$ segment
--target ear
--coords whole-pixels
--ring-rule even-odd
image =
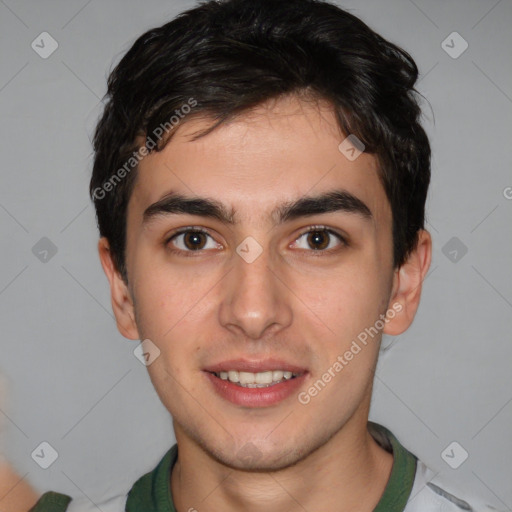
[[[123,336],[129,339],[139,339],[139,335],[135,320],[134,307],[130,292],[126,284],[117,269],[114,263],[107,238],[101,237],[98,243],[98,250],[101,264],[110,284],[111,300],[113,310],[116,320],[118,330]]]
[[[383,332],[390,335],[398,335],[404,332],[412,323],[419,305],[423,281],[430,266],[432,253],[432,242],[430,234],[425,230],[420,230],[416,247],[410,254],[405,262],[400,268],[396,270],[393,279],[392,291],[388,307],[396,313],[392,318],[389,314],[388,319],[385,325]]]

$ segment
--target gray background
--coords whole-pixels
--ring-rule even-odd
[[[144,366],[132,355],[138,342],[125,340],[116,330],[110,307],[109,291],[96,254],[97,230],[87,190],[91,166],[90,139],[105,89],[107,73],[140,33],[166,21],[195,2],[182,0],[48,1],[0,0],[0,138],[2,145],[0,202],[1,266],[0,273],[1,369],[9,389],[9,400],[0,413],[5,425],[5,451],[21,474],[27,476],[41,492],[50,489],[98,501],[128,490],[137,477],[152,469],[174,440],[169,416],[154,391]],[[425,104],[425,124],[433,146],[433,181],[428,202],[429,226],[434,238],[433,266],[424,286],[423,302],[413,327],[399,338],[386,338],[376,379],[371,418],[390,428],[400,440],[444,478],[467,485],[499,509],[512,509],[512,379],[511,375],[512,251],[512,184],[511,162],[512,90],[510,55],[512,44],[512,4],[509,0],[377,1],[340,1],[379,33],[407,49],[418,63],[422,76],[418,87],[431,104]],[[30,456],[41,441],[48,441],[60,455],[50,469],[42,470]],[[440,453],[455,440],[470,454],[458,470],[447,466]],[[42,59],[30,46],[42,31],[48,31],[60,46],[48,59]],[[456,30],[470,45],[457,59],[449,55],[440,44]],[[45,236],[58,248],[42,262],[31,250]],[[461,50],[461,40],[447,40],[453,51]]]

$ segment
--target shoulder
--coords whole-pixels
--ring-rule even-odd
[[[101,503],[94,503],[90,500],[85,498],[72,498],[67,495],[51,491],[43,494],[35,505],[29,512],[97,512],[100,510],[103,512],[124,512],[127,498],[126,495],[117,496]]]
[[[66,495],[51,491],[45,493],[41,496],[37,502],[28,512],[57,512],[66,511],[69,503],[72,499],[71,497]]]
[[[130,512],[141,511],[148,512],[160,510],[163,503],[166,507],[172,506],[172,499],[169,482],[171,471],[176,461],[178,449],[175,443],[166,453],[154,469],[140,477],[134,484],[128,494],[127,501],[126,510]]]
[[[100,503],[95,503],[86,497],[72,498],[66,495],[50,491],[42,495],[39,500],[29,512],[113,512],[138,511],[149,512],[159,509],[162,503],[172,503],[169,486],[169,479],[170,471],[177,458],[177,445],[175,444],[165,454],[155,468],[142,476],[133,484],[128,494],[120,495]]]
[[[436,474],[421,461],[417,460],[416,474],[412,490],[404,512],[459,512],[463,511],[474,512],[496,512],[495,508],[483,502],[469,490],[454,486],[451,482],[446,482],[439,478],[435,478]]]
[[[400,497],[399,510],[403,512],[499,512],[497,509],[485,503],[473,490],[461,487],[434,472],[405,447],[400,442],[389,429],[377,423],[369,422],[368,427],[371,434],[382,447],[394,454],[394,466],[388,483],[386,500],[382,512],[390,510],[389,503],[396,503],[396,496],[402,493],[403,499]],[[408,494],[403,496],[404,491]],[[398,510],[395,506],[394,510]]]

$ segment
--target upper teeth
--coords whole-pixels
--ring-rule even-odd
[[[294,374],[290,371],[277,370],[254,373],[234,370],[222,371],[217,374],[221,379],[244,385],[249,384],[270,384],[274,382],[278,382],[284,379],[291,379]]]

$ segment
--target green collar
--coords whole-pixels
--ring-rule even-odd
[[[72,499],[70,496],[55,492],[51,491],[48,491],[41,496],[38,501],[28,512],[65,512],[68,506]]]
[[[390,476],[382,497],[373,512],[387,512],[392,511],[402,512],[405,508],[413,486],[416,472],[417,458],[403,446],[389,430],[382,426],[372,422],[368,422],[369,431],[379,444],[384,448],[393,453],[394,460]]]
[[[402,512],[405,508],[411,492],[415,477],[417,458],[405,448],[401,444],[389,430],[379,424],[368,422],[369,431],[379,444],[389,451],[393,453],[394,461],[390,477],[380,500],[373,512],[388,512],[392,510],[396,512]],[[135,482],[128,495],[126,507],[126,512],[176,512],[172,498],[170,486],[170,477],[172,468],[176,462],[178,453],[177,444],[175,444],[167,452],[154,470],[144,475]]]

